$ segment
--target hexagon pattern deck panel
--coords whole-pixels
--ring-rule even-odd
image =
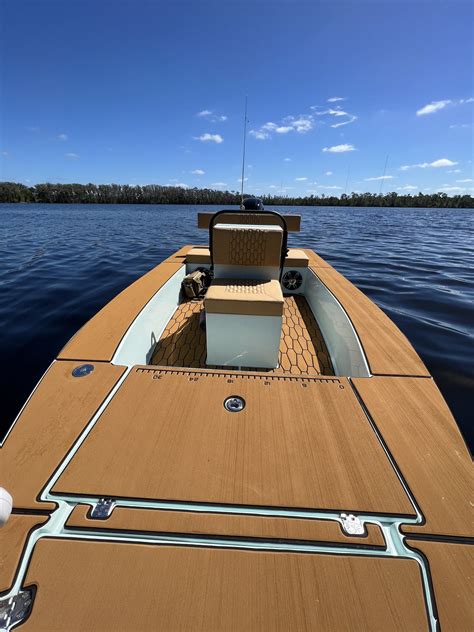
[[[274,370],[257,369],[260,371],[268,373],[287,373],[295,375],[314,374],[330,375],[334,374],[328,351],[319,327],[304,296],[285,296],[282,331],[280,343],[280,366]],[[190,300],[180,304],[166,327],[156,346],[151,364],[163,366],[206,368],[206,335],[199,325],[200,314],[203,308],[203,301]],[[222,368],[209,366],[208,368]]]

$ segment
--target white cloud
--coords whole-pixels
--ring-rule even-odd
[[[327,100],[328,103],[332,103],[340,101],[344,101],[347,99],[343,97],[332,97],[328,99]]]
[[[242,182],[242,178],[241,177],[237,179],[237,182],[240,183]],[[246,178],[245,176],[243,180],[244,182],[248,180],[247,176]]]
[[[379,176],[375,177],[365,178],[365,181],[379,181],[392,179],[395,177],[391,175],[385,175],[383,176]]]
[[[308,178],[306,177],[299,177],[295,178],[295,181],[307,181]]]
[[[7,156],[10,154],[6,151],[2,151],[1,154],[1,155],[5,156]]]
[[[460,169],[456,169],[452,170],[448,170],[447,173],[460,173],[463,171]]]
[[[69,140],[68,139],[68,135],[64,133],[60,133],[58,136],[58,140],[59,139],[63,141]]]
[[[325,172],[326,177],[327,176],[329,176],[333,175],[333,172],[332,171],[329,171]]]
[[[205,171],[201,169],[197,169],[193,170],[189,173],[196,175],[204,175],[205,173]]]
[[[470,178],[468,178],[466,179],[456,180],[456,183],[469,183],[474,182],[474,180]]]
[[[227,183],[223,182],[213,182],[215,183],[211,183],[211,186],[219,187],[223,187],[227,186]]]
[[[318,189],[335,190],[339,190],[343,188],[341,186],[333,185],[318,185]]]
[[[450,160],[446,158],[442,158],[434,161],[430,163],[424,162],[426,163],[419,163],[411,165],[404,165],[400,167],[400,170],[405,171],[414,168],[439,168],[458,165],[458,163]]]
[[[473,127],[471,126],[473,125],[469,124],[465,123],[467,124],[453,124],[449,125],[449,128],[452,129],[465,129]]]
[[[186,183],[178,182],[174,182],[173,180],[173,182],[165,184],[164,186],[182,188],[189,188],[189,187]]]
[[[443,100],[439,101],[434,101],[424,106],[415,112],[417,116],[420,116],[434,113],[443,109],[450,104],[454,102],[451,100]]]
[[[308,116],[302,116],[294,120],[293,117],[288,117],[284,122],[289,122],[291,126],[295,129],[297,133],[306,133],[313,128],[313,123],[312,119]]]
[[[332,128],[338,128],[338,127],[353,123],[354,122],[357,120],[357,117],[352,115],[347,115],[351,117],[347,120],[336,124],[331,125]]]
[[[338,145],[329,147],[324,147],[322,151],[324,152],[337,153],[343,153],[351,151],[355,151],[357,149],[351,144],[342,144]]]
[[[464,98],[456,100],[449,99],[437,101],[433,101],[416,111],[416,115],[419,116],[430,114],[437,112],[443,109],[449,105],[455,106],[464,104],[474,102],[474,98]]]
[[[197,117],[204,118],[212,122],[224,122],[229,118],[225,115],[220,115],[216,114],[212,111],[208,110],[202,110],[196,114]]]
[[[448,192],[456,192],[460,193],[463,192],[472,191],[474,187],[466,188],[468,187],[451,186],[443,185],[440,189],[441,191]]]
[[[339,107],[334,108],[336,109],[331,108],[324,113],[326,113],[337,117],[344,116],[350,116],[350,115]]]
[[[284,158],[284,161],[287,162],[291,162],[292,159],[290,158]]]
[[[415,185],[406,185],[402,187],[398,187],[397,190],[402,191],[411,191],[416,190],[419,188]]]
[[[261,129],[269,131],[275,131],[278,127],[278,125],[272,122],[268,122],[264,124]]]
[[[75,159],[79,158],[79,155],[73,152],[69,152],[65,154],[66,157],[71,159]]]
[[[282,120],[282,124],[278,124],[271,121],[267,122],[257,129],[251,129],[248,134],[259,140],[266,140],[270,138],[272,133],[283,134],[287,134],[294,131],[300,134],[304,134],[312,130],[314,126],[312,115],[301,115],[298,117],[290,116],[286,117]]]
[[[224,139],[223,138],[220,134],[215,134],[205,133],[200,136],[196,137],[194,137],[194,140],[198,140],[203,142],[207,142],[209,141],[214,142],[218,144],[222,143]]]
[[[275,185],[269,185],[268,188],[271,189],[276,189],[279,188]]]
[[[264,131],[251,129],[248,134],[259,140],[266,140],[270,138],[270,134]]]

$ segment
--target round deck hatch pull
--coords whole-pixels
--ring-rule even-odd
[[[89,375],[94,370],[94,366],[91,364],[85,364],[78,366],[73,369],[72,372],[73,377],[83,377]]]
[[[242,397],[238,396],[231,396],[226,398],[224,402],[224,406],[227,411],[232,412],[239,412],[243,410],[245,406],[245,401]]]

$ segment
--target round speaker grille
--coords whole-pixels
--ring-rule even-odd
[[[301,273],[295,270],[290,270],[283,275],[282,282],[285,289],[292,291],[299,289],[302,284],[303,279]]]

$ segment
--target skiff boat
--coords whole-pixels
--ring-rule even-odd
[[[29,398],[9,432],[0,451],[3,527],[0,531],[0,628],[30,630],[353,630],[472,630],[474,626],[469,580],[472,569],[472,462],[454,419],[426,367],[402,333],[377,306],[313,250],[287,248],[287,233],[300,229],[300,217],[274,211],[199,213],[198,225],[209,232],[209,244],[183,247],[127,288],[99,312],[61,350]],[[195,286],[195,296],[182,291]],[[14,507],[8,518],[9,497]]]

